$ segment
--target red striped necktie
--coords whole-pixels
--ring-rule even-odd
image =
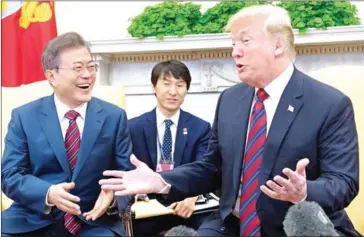
[[[76,165],[77,160],[79,152],[81,140],[80,139],[80,132],[76,122],[76,120],[79,115],[75,110],[71,110],[66,113],[65,117],[69,119],[69,126],[66,132],[65,139],[65,146],[69,163],[72,173]],[[81,221],[77,217],[72,215],[73,214],[66,213],[64,217],[64,224],[66,229],[74,236],[81,228]]]
[[[245,157],[243,163],[243,169],[241,190],[240,205],[239,214],[240,212],[240,236],[260,236],[260,221],[256,211],[257,194],[259,189],[258,184],[259,173],[266,136],[267,126],[267,119],[263,101],[268,98],[268,94],[263,89],[259,89],[256,94],[256,100],[250,118],[250,127],[245,152]]]

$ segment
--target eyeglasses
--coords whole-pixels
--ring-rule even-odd
[[[76,76],[77,75],[81,75],[84,71],[86,68],[88,72],[93,75],[98,71],[99,65],[97,64],[92,64],[90,65],[79,65],[75,66],[72,68],[64,68],[58,67],[55,69],[64,69],[73,70]]]

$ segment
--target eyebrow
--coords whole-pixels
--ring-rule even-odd
[[[83,64],[83,62],[79,61],[75,61],[77,62],[73,62],[73,64]],[[94,62],[94,60],[91,60],[86,63],[88,64],[92,62]]]

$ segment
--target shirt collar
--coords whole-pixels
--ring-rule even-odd
[[[178,122],[180,114],[180,109],[170,118],[168,118],[162,114],[162,113],[158,108],[157,106],[156,110],[156,114],[157,124],[158,127],[163,124],[166,119],[168,119],[172,120],[173,124],[177,127],[178,126]]]
[[[269,98],[276,99],[278,99],[279,100],[293,73],[294,69],[293,65],[291,62],[289,65],[283,73],[282,73],[275,79],[267,85],[264,89],[269,96]],[[257,89],[256,87],[255,92],[257,92],[258,88]]]
[[[60,121],[64,118],[66,113],[72,109],[70,108],[62,102],[61,101],[57,96],[58,95],[54,94],[54,100],[58,116],[58,117]],[[75,111],[78,113],[79,113],[79,117],[81,117],[84,121],[85,119],[87,104],[87,102],[73,109]]]

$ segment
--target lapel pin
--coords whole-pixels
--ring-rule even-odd
[[[188,134],[187,129],[188,128],[183,128],[183,134],[186,135]]]
[[[292,112],[294,112],[294,107],[291,105],[289,105],[287,109],[287,111]]]

